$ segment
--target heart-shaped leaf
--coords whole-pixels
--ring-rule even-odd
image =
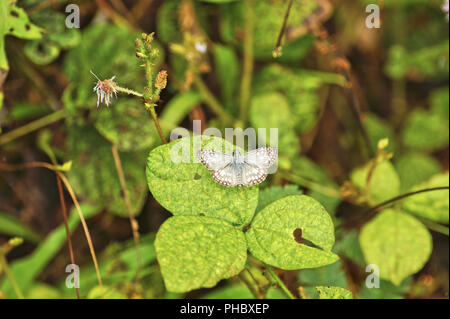
[[[246,235],[249,251],[257,258],[266,263],[282,269],[290,270],[319,267],[335,262],[339,258],[330,251],[334,243],[334,230],[332,220],[322,205],[310,197],[302,195],[294,195],[285,197],[267,206],[256,215]]]
[[[388,209],[383,211],[371,221],[365,225],[360,234],[360,243],[365,259],[368,264],[374,264],[378,266],[380,271],[380,277],[398,285],[407,277],[419,271],[427,261],[432,251],[432,238],[425,226],[412,216],[392,209]]]
[[[406,198],[403,202],[403,209],[408,212],[420,217],[434,221],[447,224],[449,223],[449,189],[445,190],[441,190],[422,193]],[[434,176],[428,181],[412,189],[411,191],[429,188],[449,186],[449,172],[441,174],[438,174]]]
[[[243,271],[247,256],[247,250],[244,233],[238,228],[225,221],[214,218],[195,216],[172,216],[160,228],[156,236],[155,245],[158,260],[167,290],[174,292],[184,292],[203,287],[214,287],[219,280],[229,278]]]
[[[210,173],[196,158],[196,153],[200,148],[224,151],[234,149],[233,145],[220,138],[203,136],[195,136],[180,139],[154,149],[150,154],[147,160],[147,179],[150,190],[157,201],[174,215],[203,215],[228,221],[233,224],[240,225],[248,224],[253,216],[258,201],[258,187],[227,188],[217,183],[211,178]]]

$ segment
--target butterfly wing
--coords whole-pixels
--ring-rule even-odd
[[[229,187],[233,187],[239,184],[240,179],[236,173],[235,169],[232,163],[234,158],[230,155],[225,154],[221,152],[210,150],[202,150],[197,152],[197,156],[200,161],[207,169],[212,171],[211,176],[216,182],[222,185]]]
[[[278,155],[278,149],[274,147],[262,147],[244,154],[244,162],[253,166],[261,167],[267,169],[274,164],[277,159]]]
[[[254,165],[248,163],[244,163],[242,167],[241,178],[241,184],[248,187],[259,184],[265,180],[267,176],[267,169]]]
[[[209,170],[217,170],[225,167],[229,164],[232,163],[233,157],[230,155],[225,154],[221,152],[210,150],[201,150],[197,152],[197,157],[202,164]]]
[[[232,163],[231,163],[226,166],[217,170],[212,171],[211,176],[216,182],[224,186],[230,187],[234,187],[238,185],[241,185],[241,177],[238,173],[237,175],[236,169]]]
[[[277,148],[273,147],[262,147],[244,154],[244,162],[242,170],[242,185],[251,186],[259,184],[265,180],[268,174],[268,170],[275,162],[277,158],[278,154]]]

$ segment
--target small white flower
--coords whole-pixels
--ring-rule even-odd
[[[195,45],[196,50],[200,52],[201,53],[206,53],[207,49],[207,44],[198,42],[196,42]]]
[[[92,91],[96,92],[98,98],[97,103],[97,107],[99,107],[100,103],[105,103],[107,107],[108,106],[112,103],[112,99],[113,95],[117,98],[117,91],[116,89],[117,85],[114,81],[115,77],[114,75],[111,79],[109,79],[102,81],[91,71],[92,74],[96,77],[98,81],[96,85]]]

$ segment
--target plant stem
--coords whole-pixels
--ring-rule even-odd
[[[254,3],[253,0],[244,0],[245,14],[245,30],[243,50],[243,70],[241,82],[240,95],[240,119],[245,126],[248,118],[249,103],[250,105],[251,87],[254,63],[253,40],[253,29],[254,25],[253,21],[254,17],[253,6]]]
[[[23,294],[16,280],[14,275],[11,271],[8,264],[5,256],[0,246],[0,265],[2,269],[3,269],[13,288],[16,294],[19,299],[25,299]]]
[[[282,27],[279,34],[276,45],[273,51],[273,57],[276,58],[280,57],[282,54],[282,42],[283,36],[285,32],[287,25],[287,23],[290,13],[293,3],[293,0],[290,0],[288,7],[286,11]]]
[[[241,272],[239,275],[240,280],[247,286],[256,299],[262,299],[262,296],[250,281],[245,275],[244,272]]]
[[[14,171],[23,169],[34,168],[46,168],[55,172],[59,178],[60,178],[70,195],[78,213],[85,235],[93,261],[96,272],[97,278],[99,285],[102,298],[104,298],[104,289],[100,273],[96,255],[88,227],[80,206],[72,187],[71,186],[64,174],[59,171],[55,166],[48,163],[42,162],[31,162],[23,164],[13,165],[0,162],[0,170],[9,171]]]
[[[132,209],[126,185],[125,177],[118,150],[116,146],[112,145],[111,147],[113,156],[115,163],[116,168],[119,178],[123,194],[124,199],[127,209],[135,245],[137,261],[136,283],[140,281],[140,276],[142,265],[142,259],[140,250],[139,235],[139,226]]]
[[[71,236],[70,229],[68,223],[68,219],[66,207],[64,199],[64,197],[62,185],[60,177],[56,176],[57,181],[58,191],[60,200],[61,208],[63,216],[64,224],[66,232],[67,241],[68,245],[70,259],[72,264],[74,265],[75,261],[72,243],[71,240]],[[80,299],[80,295],[79,288],[80,287],[76,286],[76,291],[77,299]],[[74,279],[76,283],[78,279],[79,280],[80,279],[76,277],[76,272],[74,272]]]
[[[159,122],[158,117],[153,105],[147,105],[148,109],[149,108],[152,118],[154,121],[156,128],[161,139],[164,144],[167,144],[167,141],[162,130]]]
[[[284,283],[274,271],[270,265],[264,264],[266,268],[270,274],[274,279],[286,295],[288,298],[292,299],[296,299],[295,297],[289,290]]]
[[[0,145],[2,145],[12,141],[18,138],[41,128],[65,118],[67,115],[65,108],[57,111],[25,125],[6,133],[0,135]]]

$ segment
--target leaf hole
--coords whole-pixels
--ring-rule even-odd
[[[322,248],[316,245],[312,242],[303,237],[303,231],[301,228],[297,228],[293,231],[293,235],[296,242],[303,245],[322,250]]]
[[[19,15],[16,11],[12,10],[10,11],[10,15],[17,18],[18,16],[19,18]]]
[[[200,176],[197,172],[194,176],[194,180],[200,180],[201,178],[201,174]]]
[[[29,31],[31,28],[32,27],[28,24],[26,24],[25,27],[26,31]]]

